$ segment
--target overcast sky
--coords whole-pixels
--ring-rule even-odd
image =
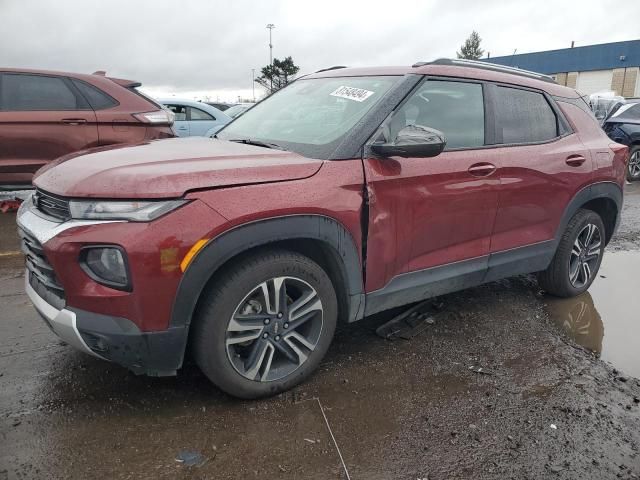
[[[238,95],[251,96],[251,68],[258,70],[269,62],[267,22],[276,24],[273,34],[274,56],[280,58],[291,55],[303,74],[334,65],[354,66],[411,64],[417,61],[453,55],[473,29],[477,30],[482,38],[482,48],[495,56],[511,54],[517,47],[518,53],[569,47],[573,39],[577,46],[640,38],[640,0],[387,0],[383,1],[317,0],[172,0],[0,0],[0,65],[84,72],[104,70],[110,75],[141,81],[148,92],[193,97],[206,95],[228,101],[237,99]]]

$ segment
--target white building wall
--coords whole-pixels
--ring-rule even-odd
[[[613,75],[613,70],[603,70],[599,71],[595,71],[579,72],[577,80],[576,88],[582,95],[588,95],[599,92],[611,90],[612,79]]]

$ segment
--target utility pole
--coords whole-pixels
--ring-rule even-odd
[[[255,104],[255,69],[252,68],[252,93],[253,101]]]
[[[269,65],[271,66],[272,70],[271,80],[270,85],[271,83],[271,92],[273,89],[273,54],[272,35],[272,31],[275,27],[275,25],[271,23],[270,23],[265,27],[270,30],[269,31],[269,41],[270,57],[270,61]]]

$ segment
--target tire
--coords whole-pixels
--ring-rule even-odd
[[[597,275],[602,259],[605,243],[605,229],[601,217],[593,211],[580,209],[570,220],[564,233],[551,263],[546,270],[538,274],[538,280],[541,287],[550,294],[560,297],[572,297],[580,294],[587,290]],[[584,267],[584,263],[589,268]]]
[[[640,180],[640,145],[637,145],[630,148],[629,161],[627,167],[627,181],[636,181]]]
[[[336,294],[330,278],[318,264],[301,254],[283,250],[272,250],[255,253],[217,274],[220,278],[204,291],[194,320],[193,345],[196,362],[205,375],[218,387],[231,395],[246,399],[253,399],[274,395],[298,385],[314,371],[326,353],[334,335],[338,311]]]

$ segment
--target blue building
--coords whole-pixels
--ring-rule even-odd
[[[640,97],[640,40],[627,41],[570,48],[489,58],[483,60],[502,65],[511,66],[546,74],[553,76],[558,83],[575,88],[585,95],[603,91],[613,91],[626,97]]]

